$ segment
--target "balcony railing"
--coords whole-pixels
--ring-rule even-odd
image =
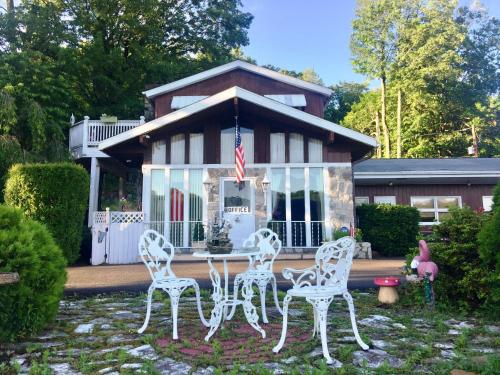
[[[78,157],[92,156],[93,151],[97,151],[97,148],[101,142],[107,139],[132,129],[143,124],[145,120],[143,116],[138,120],[119,120],[115,123],[105,123],[99,120],[91,120],[86,116],[83,121],[77,122],[70,128],[69,137],[69,147],[71,152]]]

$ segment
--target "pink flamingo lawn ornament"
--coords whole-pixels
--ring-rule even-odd
[[[429,249],[427,244],[425,240],[420,240],[419,245],[420,255],[413,258],[411,265],[412,270],[416,270],[421,281],[428,273],[429,281],[433,282],[438,274],[438,268],[436,264],[430,260],[430,254]]]

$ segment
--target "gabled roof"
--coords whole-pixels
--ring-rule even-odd
[[[111,147],[134,138],[151,132],[175,122],[234,98],[239,98],[259,106],[295,119],[319,128],[329,131],[372,147],[376,147],[377,144],[374,138],[368,136],[299,110],[263,96],[254,93],[236,86],[230,88],[201,100],[174,112],[162,116],[135,128],[110,138],[100,143],[99,149],[104,150]]]
[[[438,175],[442,176],[447,175],[451,176],[456,175],[468,175],[472,176],[479,175],[495,175],[500,176],[500,158],[444,158],[422,159],[409,159],[402,158],[398,159],[370,159],[357,163],[354,167],[354,173],[360,177],[364,176],[372,178],[379,176],[395,175],[399,176],[406,175],[421,175],[425,176]]]
[[[332,91],[326,87],[305,81],[265,68],[239,60],[237,60],[232,62],[213,68],[191,76],[164,85],[142,92],[146,97],[150,99],[155,97],[190,85],[237,69],[241,69],[294,86],[322,94],[329,97],[332,93]]]

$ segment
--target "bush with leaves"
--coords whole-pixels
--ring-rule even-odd
[[[419,213],[417,209],[413,207],[399,205],[377,204],[364,204],[356,208],[357,217],[359,222],[358,225],[362,231],[364,241],[370,242],[373,250],[385,256],[403,256],[407,254],[409,250],[417,245],[417,238],[419,234]]]
[[[479,255],[484,267],[490,271],[486,277],[491,289],[491,293],[488,295],[487,300],[488,304],[498,309],[500,304],[500,183],[494,188],[493,204],[492,211],[489,215],[478,236],[479,246]]]
[[[73,263],[79,258],[80,246],[82,239],[82,227],[87,206],[89,187],[89,179],[88,174],[83,167],[70,163],[52,163],[50,164],[17,164],[10,169],[5,188],[5,202],[9,205],[21,208],[27,217],[37,220],[45,224],[52,234],[56,242],[62,250],[69,264]]]
[[[16,138],[11,136],[5,135],[0,135],[0,202],[4,201],[3,200],[3,191],[8,170],[14,164],[19,163],[24,161],[24,153],[19,143]]]
[[[0,205],[0,272],[17,272],[20,277],[19,283],[0,286],[0,341],[8,341],[13,340],[17,337],[33,334],[44,328],[56,315],[66,279],[65,265],[66,261],[60,249],[54,241],[50,233],[44,225],[24,217],[21,210],[4,205]]]
[[[428,243],[431,251],[431,259],[438,265],[439,273],[434,284],[437,300],[467,308],[476,308],[486,300],[491,289],[487,276],[493,269],[484,266],[479,254],[478,236],[488,216],[477,212],[468,207],[458,209],[450,209],[450,215],[443,220],[440,224],[434,227],[433,233]]]

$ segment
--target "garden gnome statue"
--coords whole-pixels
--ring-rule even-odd
[[[438,268],[435,263],[430,261],[430,255],[428,246],[424,240],[420,240],[419,245],[420,255],[413,258],[411,265],[412,270],[416,270],[421,281],[426,275],[426,274],[430,274],[429,279],[432,283],[436,277],[438,273]]]

